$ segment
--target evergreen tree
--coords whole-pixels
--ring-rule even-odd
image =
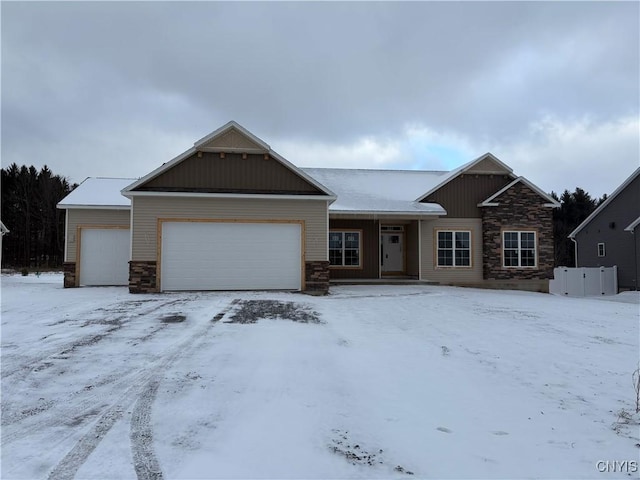
[[[14,267],[58,267],[63,263],[64,241],[64,212],[56,208],[57,203],[73,189],[65,178],[54,174],[46,165],[39,171],[33,166],[25,166],[19,167],[14,163],[6,169],[1,169],[1,219],[11,232],[3,238],[2,247],[3,265]]]
[[[575,251],[574,242],[567,236],[594,211],[596,207],[606,199],[606,194],[599,200],[594,199],[585,191],[578,187],[572,194],[566,189],[559,198],[555,192],[551,192],[551,196],[562,204],[560,208],[554,210],[553,215],[553,223],[555,254],[555,266],[575,267]]]

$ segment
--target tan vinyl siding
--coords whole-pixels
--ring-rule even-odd
[[[158,218],[253,220],[304,220],[306,261],[324,261],[328,260],[327,202],[322,200],[281,200],[237,198],[137,197],[133,197],[132,207],[134,227],[132,259],[138,261],[157,261],[157,232]]]
[[[169,191],[188,191],[230,193],[270,193],[313,194],[324,195],[317,188],[273,158],[269,156],[265,159],[264,154],[250,154],[244,155],[240,153],[225,153],[223,159],[220,153],[199,152],[184,160],[165,172],[147,182],[134,190]]]
[[[264,147],[256,143],[235,128],[231,128],[229,131],[220,135],[215,137],[205,144],[200,147],[205,148],[218,148],[222,149],[226,148],[239,149],[243,149],[264,150]]]
[[[65,240],[67,245],[65,261],[72,262],[76,261],[77,235],[77,229],[78,225],[94,225],[117,226],[130,226],[130,214],[129,210],[84,209],[66,209],[67,221],[67,230],[65,233]]]
[[[486,158],[479,162],[465,172],[470,173],[494,173],[498,172],[506,174],[510,172],[490,158]]]
[[[422,279],[447,284],[466,284],[481,283],[483,279],[482,224],[481,219],[472,218],[460,219],[441,218],[436,220],[421,222],[422,244]],[[471,231],[471,267],[437,267],[437,230]]]
[[[447,218],[481,218],[481,210],[476,206],[512,181],[508,175],[490,175],[464,174],[454,179],[430,195],[422,202],[431,203],[437,203],[444,207],[447,212]]]

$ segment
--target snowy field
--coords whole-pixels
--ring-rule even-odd
[[[130,295],[125,288],[63,289],[59,273],[38,276],[2,276],[1,358],[2,362],[1,478],[139,478],[636,478],[640,445],[638,417],[618,414],[636,411],[631,377],[639,362],[639,308],[637,292],[606,299],[575,299],[532,293],[425,286],[337,286],[325,298],[285,293],[197,293]]]

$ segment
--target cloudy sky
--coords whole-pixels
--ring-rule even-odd
[[[640,4],[636,2],[533,2],[281,3],[159,2],[53,3],[1,2],[2,79],[2,164],[46,165],[76,183],[88,176],[140,177],[192,146],[194,142],[233,118],[298,166],[448,170],[489,151],[545,190],[559,192],[579,186],[595,196],[610,193],[640,164]]]

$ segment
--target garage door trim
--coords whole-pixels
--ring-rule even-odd
[[[301,291],[305,291],[305,239],[306,235],[305,228],[305,220],[275,219],[257,219],[217,218],[158,218],[157,223],[156,282],[156,287],[158,292],[162,291],[161,279],[162,257],[162,233],[163,223],[167,222],[176,223],[174,222],[191,223],[201,222],[210,223],[227,223],[232,224],[236,223],[259,224],[298,224],[300,227],[301,251],[301,266],[300,279]]]
[[[76,254],[75,277],[75,286],[78,287],[80,286],[81,265],[81,256],[82,230],[91,229],[123,229],[130,230],[130,225],[105,225],[84,224],[80,225],[77,225],[76,232]]]

